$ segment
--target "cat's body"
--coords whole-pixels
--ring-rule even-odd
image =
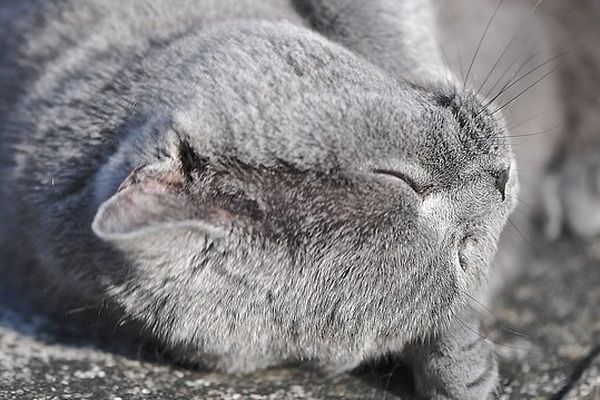
[[[82,304],[104,304],[125,320],[133,320],[181,358],[230,371],[245,371],[289,361],[306,360],[339,371],[385,353],[403,351],[415,367],[420,393],[435,398],[479,399],[491,392],[497,379],[491,347],[476,334],[477,322],[464,313],[464,306],[479,289],[493,257],[499,234],[516,201],[516,168],[505,139],[502,119],[451,77],[437,49],[434,23],[428,2],[416,0],[364,2],[248,0],[192,1],[64,1],[5,6],[0,12],[8,40],[0,66],[0,81],[7,89],[0,100],[1,208],[4,213],[3,249],[14,249],[46,284]]]

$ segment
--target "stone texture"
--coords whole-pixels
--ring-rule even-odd
[[[539,254],[516,284],[509,288],[495,308],[497,319],[489,338],[499,343],[497,350],[502,362],[503,384],[500,399],[547,399],[595,399],[600,397],[600,246],[570,243],[566,241],[537,249]]]

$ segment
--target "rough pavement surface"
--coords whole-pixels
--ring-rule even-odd
[[[576,399],[595,400],[600,399],[600,245],[576,245],[565,242],[537,250],[542,254],[529,266],[525,276],[506,292],[501,303],[497,304],[494,311],[498,319],[489,338],[498,343],[497,351],[502,361],[503,386],[500,392],[500,399]]]
[[[10,303],[6,298],[0,302],[0,399],[173,399],[410,399],[406,371],[392,362],[385,366],[364,367],[362,371],[334,377],[301,369],[278,369],[247,376],[233,377],[176,367],[138,349],[138,344],[120,342],[88,333],[79,332],[73,327],[57,327],[47,320]],[[489,339],[495,341],[501,362],[502,382],[498,398],[503,399],[571,399],[600,400],[600,244],[586,246],[565,242],[537,249],[539,256],[529,265],[523,278],[507,290],[502,300],[490,312],[482,308],[481,313],[490,322]]]

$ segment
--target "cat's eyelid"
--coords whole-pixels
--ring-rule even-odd
[[[431,188],[430,186],[418,182],[411,177],[407,174],[402,172],[390,169],[373,169],[372,172],[379,175],[384,175],[391,176],[404,182],[418,195],[423,196],[427,194]]]

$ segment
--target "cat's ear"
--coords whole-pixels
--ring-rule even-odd
[[[113,196],[100,205],[92,224],[93,231],[100,238],[107,241],[128,239],[138,237],[159,230],[181,227],[187,227],[201,230],[212,236],[221,235],[224,230],[220,228],[217,213],[213,210],[197,210],[184,190],[185,180],[185,173],[178,168],[171,168],[163,166],[151,166],[136,169],[125,179]]]

